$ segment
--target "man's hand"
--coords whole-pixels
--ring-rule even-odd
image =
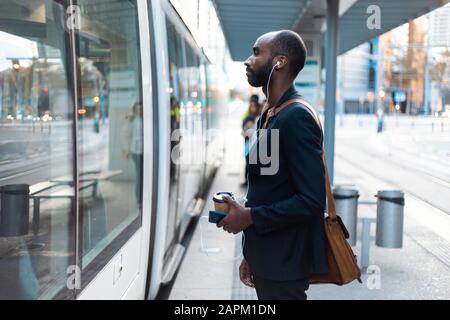
[[[217,227],[221,228],[222,226],[225,231],[235,234],[247,228],[251,223],[252,225],[252,220],[250,212],[250,208],[245,208],[238,203],[238,202],[233,199],[229,197],[224,197],[224,201],[230,205],[230,209],[228,214],[217,224]]]
[[[239,273],[241,282],[245,285],[249,287],[254,288],[255,287],[251,270],[246,260],[244,259],[243,259],[239,267]]]

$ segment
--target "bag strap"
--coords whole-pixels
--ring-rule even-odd
[[[267,126],[274,116],[276,115],[284,109],[289,105],[295,102],[299,102],[296,100],[302,100],[300,99],[290,99],[285,102],[278,107],[274,108],[275,107],[270,107],[264,110],[263,109],[263,114],[267,109],[267,113],[265,121],[262,127],[263,129],[267,128]]]
[[[294,103],[300,103],[311,113],[313,117],[316,121],[321,131],[323,132],[322,127],[320,120],[315,111],[307,101],[299,98],[294,98],[296,99],[291,99],[285,102],[279,107],[274,109],[270,109],[267,115],[263,128],[266,128],[269,121],[272,118],[288,106]],[[334,198],[331,190],[331,186],[328,173],[326,157],[325,156],[325,151],[322,142],[322,158],[324,169],[326,190],[327,204],[327,212],[329,217],[333,220],[337,220]],[[272,110],[272,113],[269,112]]]

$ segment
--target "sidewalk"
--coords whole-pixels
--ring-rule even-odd
[[[377,272],[372,274],[363,271],[363,285],[357,282],[341,287],[333,285],[313,285],[308,291],[308,300],[328,299],[450,299],[450,216],[406,193],[406,198],[403,249],[389,249],[376,247],[373,239],[371,243],[369,272]],[[198,299],[203,300],[226,299],[256,299],[255,290],[246,287],[239,281],[238,270],[241,248],[241,235],[230,235],[217,228],[202,218],[197,226],[192,240],[181,265],[169,299]],[[347,159],[337,156],[335,166],[335,184],[353,184],[358,188],[361,200],[376,200],[373,196],[380,189],[396,189],[366,172]],[[209,195],[202,215],[207,216],[212,207],[211,196],[216,191],[235,191],[240,201],[246,190],[239,190],[239,184],[243,178],[243,163],[230,165],[225,162],[218,172]],[[242,143],[229,139],[235,142],[227,144],[227,157],[238,159],[242,158]],[[361,205],[358,210],[359,217],[376,217],[376,207]],[[207,254],[201,251],[203,238],[203,248],[215,248],[219,252]],[[238,130],[238,119],[230,119],[230,125]],[[354,248],[355,253],[360,257],[360,240]],[[375,224],[372,224],[372,236],[375,236]],[[359,235],[361,226],[359,223]]]
[[[243,139],[241,135],[241,116],[244,111],[244,105],[233,107],[230,116],[226,121],[225,128],[231,129],[226,135],[226,152],[223,165],[218,170],[208,195],[205,201],[205,206],[195,230],[182,262],[170,294],[169,299],[207,300],[222,299],[227,300],[232,299],[232,293],[236,269],[235,265],[240,262],[242,257],[240,253],[241,234],[235,235],[227,233],[208,222],[208,211],[214,209],[212,198],[214,193],[220,191],[231,191],[235,193],[236,199],[241,200],[246,191],[240,188],[239,184],[243,181],[244,160],[242,155],[243,149]]]
[[[363,285],[356,282],[340,288],[332,285],[314,286],[309,289],[309,299],[450,299],[450,233],[450,217],[422,201],[406,193],[405,198],[405,207],[403,249],[389,249],[377,247],[374,240],[371,241],[369,270],[377,270],[378,275],[363,273]],[[336,184],[354,184],[360,192],[360,200],[373,200],[377,190],[386,189],[395,189],[363,171],[341,158],[336,158]],[[376,217],[376,207],[359,206],[358,216],[369,216]],[[360,257],[360,240],[354,248],[355,253]],[[372,224],[371,235],[375,236],[375,224]]]

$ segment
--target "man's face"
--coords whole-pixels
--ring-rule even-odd
[[[258,38],[253,47],[253,53],[244,63],[246,67],[246,73],[248,80],[249,84],[254,87],[260,87],[266,85],[271,71],[273,66],[272,65],[273,56],[270,45],[270,39],[271,37],[267,35],[264,35]]]

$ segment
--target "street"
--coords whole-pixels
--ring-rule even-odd
[[[345,161],[356,167],[381,180],[390,186],[403,190],[426,202],[444,212],[450,215],[450,118],[444,119],[401,117],[398,120],[394,117],[386,117],[385,124],[386,129],[380,133],[376,133],[376,121],[375,117],[348,115],[336,120],[336,145],[335,150],[336,162]],[[336,175],[337,180],[344,178]]]

